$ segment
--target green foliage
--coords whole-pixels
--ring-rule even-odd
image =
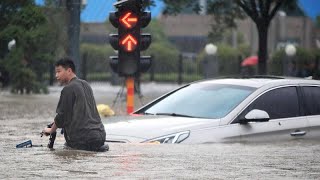
[[[17,93],[43,93],[47,92],[43,79],[43,74],[48,70],[48,62],[52,61],[52,57],[54,46],[52,46],[51,40],[55,38],[51,35],[50,30],[47,25],[47,20],[43,13],[42,9],[36,6],[33,1],[5,1],[0,1],[0,8],[4,8],[7,13],[5,17],[0,19],[0,23],[2,27],[0,30],[0,43],[2,48],[0,54],[4,59],[2,63],[5,68],[9,73],[12,92]],[[16,39],[16,48],[8,52],[7,47],[8,42],[13,39]]]
[[[19,68],[15,73],[11,75],[13,81],[12,86],[11,92],[15,93],[19,93],[23,94],[25,92],[28,94],[32,91],[36,81],[35,82],[36,77],[35,73],[29,68]]]
[[[109,56],[115,55],[115,53],[111,46],[109,45],[95,45],[86,43],[82,43],[80,47],[80,51],[81,57],[83,57],[83,61],[86,61],[86,68],[88,73],[97,72],[111,72],[111,70],[109,66]],[[84,58],[85,56],[86,58],[85,60]]]
[[[209,1],[208,4],[207,10],[208,14],[213,14],[215,22],[213,22],[215,26],[212,27],[213,29],[218,28],[222,26],[224,28],[219,28],[222,30],[226,28],[231,28],[236,27],[235,19],[243,19],[247,16],[246,15],[239,5],[233,0],[215,0],[213,1]]]
[[[314,49],[312,51],[311,49],[311,53],[316,57],[314,58],[318,58],[320,62],[320,49]]]
[[[26,30],[31,30],[37,28],[37,26],[45,23],[46,21],[45,17],[44,17],[40,8],[36,6],[32,5],[28,5],[19,10],[13,15],[11,20],[10,23],[18,25],[22,27]]]
[[[13,15],[20,9],[26,6],[30,5],[34,5],[34,0],[22,0],[24,1],[18,0],[1,0],[0,5],[0,28],[2,29],[10,22]]]
[[[286,1],[280,9],[281,10],[285,12],[286,12],[287,16],[305,16],[306,14],[297,1],[298,0],[284,0]]]
[[[26,93],[28,94],[32,92],[35,93],[48,93],[48,90],[46,86],[42,84],[37,81],[37,76],[36,74],[30,67],[26,66],[26,61],[20,58],[23,56],[23,50],[20,46],[20,48],[16,48],[11,51],[10,54],[3,60],[7,63],[4,63],[6,68],[10,70],[9,73],[11,80],[11,92],[15,93],[19,93],[21,94]]]
[[[164,73],[166,74],[161,73],[157,73],[155,74],[154,75],[154,80],[158,82],[164,82],[177,83],[179,74],[177,73]],[[203,77],[201,75],[197,74],[187,74],[183,73],[182,76],[183,83],[184,82],[190,82],[202,79]],[[149,81],[150,77],[150,75],[148,74],[144,74],[142,77],[142,81]]]
[[[250,48],[248,44],[243,43],[239,45],[238,48],[238,54],[241,58],[242,56],[242,59],[251,55]]]
[[[238,46],[238,49],[235,49],[230,46],[226,44],[218,44],[217,46],[218,50],[217,53],[217,57],[219,65],[219,74],[220,76],[231,75],[238,75],[240,72],[240,66],[241,60],[245,59],[243,58],[249,56],[249,49],[248,45],[242,44]],[[205,51],[202,51],[199,55],[197,59],[197,61],[201,68],[202,61],[205,59],[206,55]],[[203,71],[203,70],[204,69],[200,70]]]
[[[168,43],[164,42],[155,42],[153,43],[152,43],[148,50],[144,53],[147,54],[152,55],[153,59],[152,58],[155,69],[155,72],[177,72],[178,70],[178,64],[179,52],[175,47]]]
[[[154,80],[158,82],[165,82],[176,83],[178,80],[178,74],[177,72],[174,72],[170,73],[155,73],[154,76]],[[87,80],[90,81],[110,81],[111,77],[111,74],[106,72],[98,72],[96,73],[89,73],[87,76]],[[197,74],[188,74],[184,73],[183,75],[182,73],[182,78],[183,82],[190,82],[202,79],[203,78],[201,75]],[[142,75],[141,80],[144,81],[149,81],[150,79],[150,74],[148,73],[146,73]]]
[[[107,72],[98,72],[96,73],[89,73],[87,77],[87,80],[90,81],[110,81],[111,77],[111,73]]]
[[[239,54],[237,50],[229,46],[223,45],[219,45],[218,48],[218,53],[219,71],[219,75],[228,75],[239,74]]]
[[[47,48],[47,52],[51,54],[52,56],[51,62],[52,62],[56,59],[58,59],[66,54],[65,50],[67,49],[67,41],[68,43],[67,34],[67,29],[66,31],[67,23],[66,14],[65,9],[52,7],[49,3],[47,8],[47,6],[46,6],[42,8],[44,14],[45,14],[47,21],[45,28],[46,26],[47,38],[45,38],[49,40],[44,44]],[[55,1],[53,0],[46,0],[49,1]]]
[[[6,57],[3,61],[3,63],[6,69],[10,70],[9,72],[11,76],[14,76],[15,72],[21,69],[25,68],[25,60],[24,62],[22,58],[21,60],[21,56],[23,56],[23,49],[20,47],[19,47],[12,49],[12,50]]]
[[[316,27],[319,28],[320,28],[320,16],[319,14],[316,18]]]
[[[297,63],[299,65],[297,66],[302,68],[305,64],[310,64],[314,61],[315,57],[315,55],[309,50],[302,48],[297,48],[296,56],[296,60],[295,60]]]
[[[293,62],[292,65],[289,61],[288,66],[295,66],[296,70],[296,72],[295,76],[297,76],[304,77],[306,72],[306,71],[310,71],[311,66],[315,61],[318,52],[320,54],[319,52],[307,50],[308,49],[299,48],[298,46],[296,54],[294,57],[287,57],[286,53],[285,53],[284,49],[282,49],[274,53],[269,62],[269,74],[276,75],[281,75],[284,73],[282,72],[283,66],[283,61],[287,61],[290,59],[291,62]]]
[[[178,63],[179,53],[178,49],[171,44],[168,40],[168,39],[163,30],[160,23],[156,20],[152,20],[150,24],[148,26],[144,31],[152,34],[152,42],[149,48],[144,52],[141,53],[144,55],[152,55],[153,59],[153,63],[155,68],[155,72],[177,72],[177,67]]]
[[[268,63],[268,74],[274,75],[278,75],[278,76],[282,75],[282,62],[285,57],[286,59],[286,55],[284,50],[278,50],[280,51],[276,51],[273,55]]]
[[[203,79],[203,76],[199,74],[183,74],[182,78],[183,82],[190,82],[199,80]]]
[[[233,32],[230,28],[229,30],[226,30],[223,35],[224,38],[225,36],[225,43],[230,44],[228,45],[232,45],[233,41]],[[244,43],[245,39],[244,41],[244,35],[240,32],[236,32],[236,30],[234,30],[236,34],[236,40],[238,44],[240,44]],[[212,42],[214,42],[213,40]]]
[[[158,20],[154,19],[152,19],[149,25],[144,29],[143,28],[143,32],[151,33],[152,35],[152,43],[155,42],[168,42],[168,39],[166,35],[163,30],[163,28],[159,22]]]
[[[163,12],[165,14],[178,14],[181,10],[182,9],[190,9],[197,13],[200,11],[200,7],[199,3],[198,3],[193,0],[173,0],[175,1],[169,0],[163,0],[163,1],[166,5],[166,6]]]

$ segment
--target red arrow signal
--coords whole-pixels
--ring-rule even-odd
[[[124,45],[125,48],[124,49],[129,52],[133,51],[135,48],[138,42],[137,41],[130,33],[129,35],[125,36],[121,42],[121,45]]]
[[[138,18],[130,12],[129,12],[125,14],[120,18],[120,20],[121,24],[126,27],[129,28],[131,28],[135,26],[138,20]]]

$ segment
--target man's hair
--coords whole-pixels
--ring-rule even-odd
[[[55,67],[61,66],[66,69],[71,68],[72,71],[75,72],[75,65],[72,59],[67,57],[65,58],[63,58],[59,60],[55,63]]]

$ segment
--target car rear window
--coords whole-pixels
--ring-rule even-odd
[[[317,87],[311,86],[309,87],[302,87],[304,95],[304,103],[305,107],[304,108],[306,112],[306,115],[320,115],[320,87]]]

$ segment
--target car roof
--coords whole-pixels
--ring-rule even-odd
[[[242,77],[232,78],[228,77],[216,79],[211,79],[194,82],[197,83],[203,83],[208,84],[206,83],[221,84],[226,84],[235,85],[246,86],[250,87],[259,88],[266,85],[271,85],[278,86],[276,85],[301,84],[316,85],[320,85],[320,81],[303,78],[291,77],[271,76],[254,76],[250,77]]]

